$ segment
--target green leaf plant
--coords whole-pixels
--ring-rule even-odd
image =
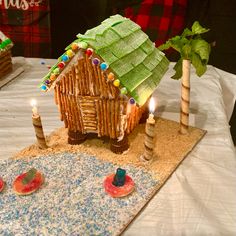
[[[180,57],[174,67],[175,73],[171,78],[179,80],[182,76],[182,63],[184,59],[190,61],[196,70],[196,74],[200,77],[204,74],[207,68],[207,65],[209,58],[211,48],[209,43],[203,39],[202,39],[201,35],[209,31],[210,30],[201,26],[198,21],[195,21],[190,29],[186,28],[181,35],[176,36],[170,39],[164,44],[159,46],[158,49],[162,51],[167,49],[172,48],[180,53]]]

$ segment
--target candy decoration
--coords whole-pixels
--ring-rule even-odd
[[[43,184],[44,180],[43,176],[40,172],[35,169],[32,169],[27,172],[23,173],[16,178],[13,183],[13,189],[17,195],[28,195],[34,192],[39,189],[42,184]]]
[[[50,80],[53,81],[56,79],[56,75],[52,73],[50,76]]]
[[[59,63],[58,64],[57,66],[61,69],[63,69],[65,67],[65,63],[63,61]]]
[[[5,184],[1,177],[0,178],[0,194],[4,188]]]
[[[5,49],[8,45],[12,44],[12,41],[8,38],[6,39],[0,43],[0,49]]]
[[[127,90],[124,86],[123,88],[121,88],[120,92],[122,92],[120,93],[124,95],[127,94]]]
[[[100,64],[101,71],[102,69],[103,71],[107,69],[108,67],[108,65],[104,62]]]
[[[115,87],[119,87],[120,83],[120,81],[121,80],[118,79],[114,80],[113,84]]]
[[[6,45],[8,45],[12,43],[11,39],[8,38],[4,41]]]
[[[100,62],[101,61],[97,58],[93,58],[92,62],[94,65],[98,65]]]
[[[61,60],[65,62],[69,61],[69,56],[64,54],[61,59],[63,59]]]
[[[74,42],[74,43],[71,44],[71,48],[74,52],[75,51],[78,49],[78,44]]]
[[[74,52],[70,49],[66,51],[66,55],[71,58],[72,57],[74,56]]]
[[[48,80],[43,81],[46,83],[44,84],[48,84],[46,85],[50,84],[50,81]]]
[[[134,182],[130,176],[126,175],[125,176],[125,182],[123,186],[115,186],[113,183],[115,175],[116,174],[112,174],[108,176],[107,176],[104,181],[104,187],[106,192],[111,196],[115,198],[123,197],[128,195],[129,194],[133,192],[135,186]]]
[[[93,49],[92,48],[88,48],[88,50],[87,48],[85,53],[90,57],[93,53]]]
[[[42,85],[41,88],[44,92],[45,91],[47,90],[47,86],[46,85]]]
[[[86,49],[88,46],[89,45],[85,42],[79,42],[78,45],[79,48]]]
[[[59,68],[55,68],[53,71],[54,74],[56,75],[60,74],[60,72]]]
[[[136,103],[135,99],[131,97],[129,100],[129,102],[132,106],[133,105]]]
[[[126,170],[125,170],[121,168],[117,168],[116,173],[113,180],[112,184],[116,186],[123,186],[125,183]]]
[[[109,73],[107,78],[109,79],[107,80],[113,81],[115,77],[113,73],[111,72]]]

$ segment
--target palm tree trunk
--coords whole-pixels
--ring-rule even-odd
[[[190,96],[190,68],[191,64],[190,60],[185,60],[184,58],[182,65],[182,79],[181,98],[181,107],[180,126],[180,133],[182,134],[186,134],[188,133],[189,121],[189,114]]]

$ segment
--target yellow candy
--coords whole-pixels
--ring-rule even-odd
[[[113,83],[113,84],[115,87],[119,87],[120,83],[120,82],[117,78]]]
[[[76,43],[72,43],[71,47],[73,51],[76,51],[78,48],[78,44]]]
[[[114,79],[114,74],[111,72],[109,73],[107,78],[109,79],[107,80],[113,81]]]
[[[74,54],[74,52],[70,49],[66,51],[66,55],[70,57],[72,57]]]

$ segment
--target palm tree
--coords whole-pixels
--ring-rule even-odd
[[[203,75],[207,69],[207,65],[209,58],[210,50],[210,46],[208,42],[201,38],[201,34],[209,31],[209,29],[204,28],[200,25],[198,21],[195,21],[190,29],[186,28],[180,36],[176,36],[170,39],[164,44],[158,47],[160,50],[164,50],[172,48],[179,52],[180,57],[174,67],[175,73],[171,78],[179,80],[182,76],[181,101],[180,126],[180,134],[187,134],[189,125],[189,116],[190,94],[190,70],[191,64],[195,67],[196,73],[199,77]]]

